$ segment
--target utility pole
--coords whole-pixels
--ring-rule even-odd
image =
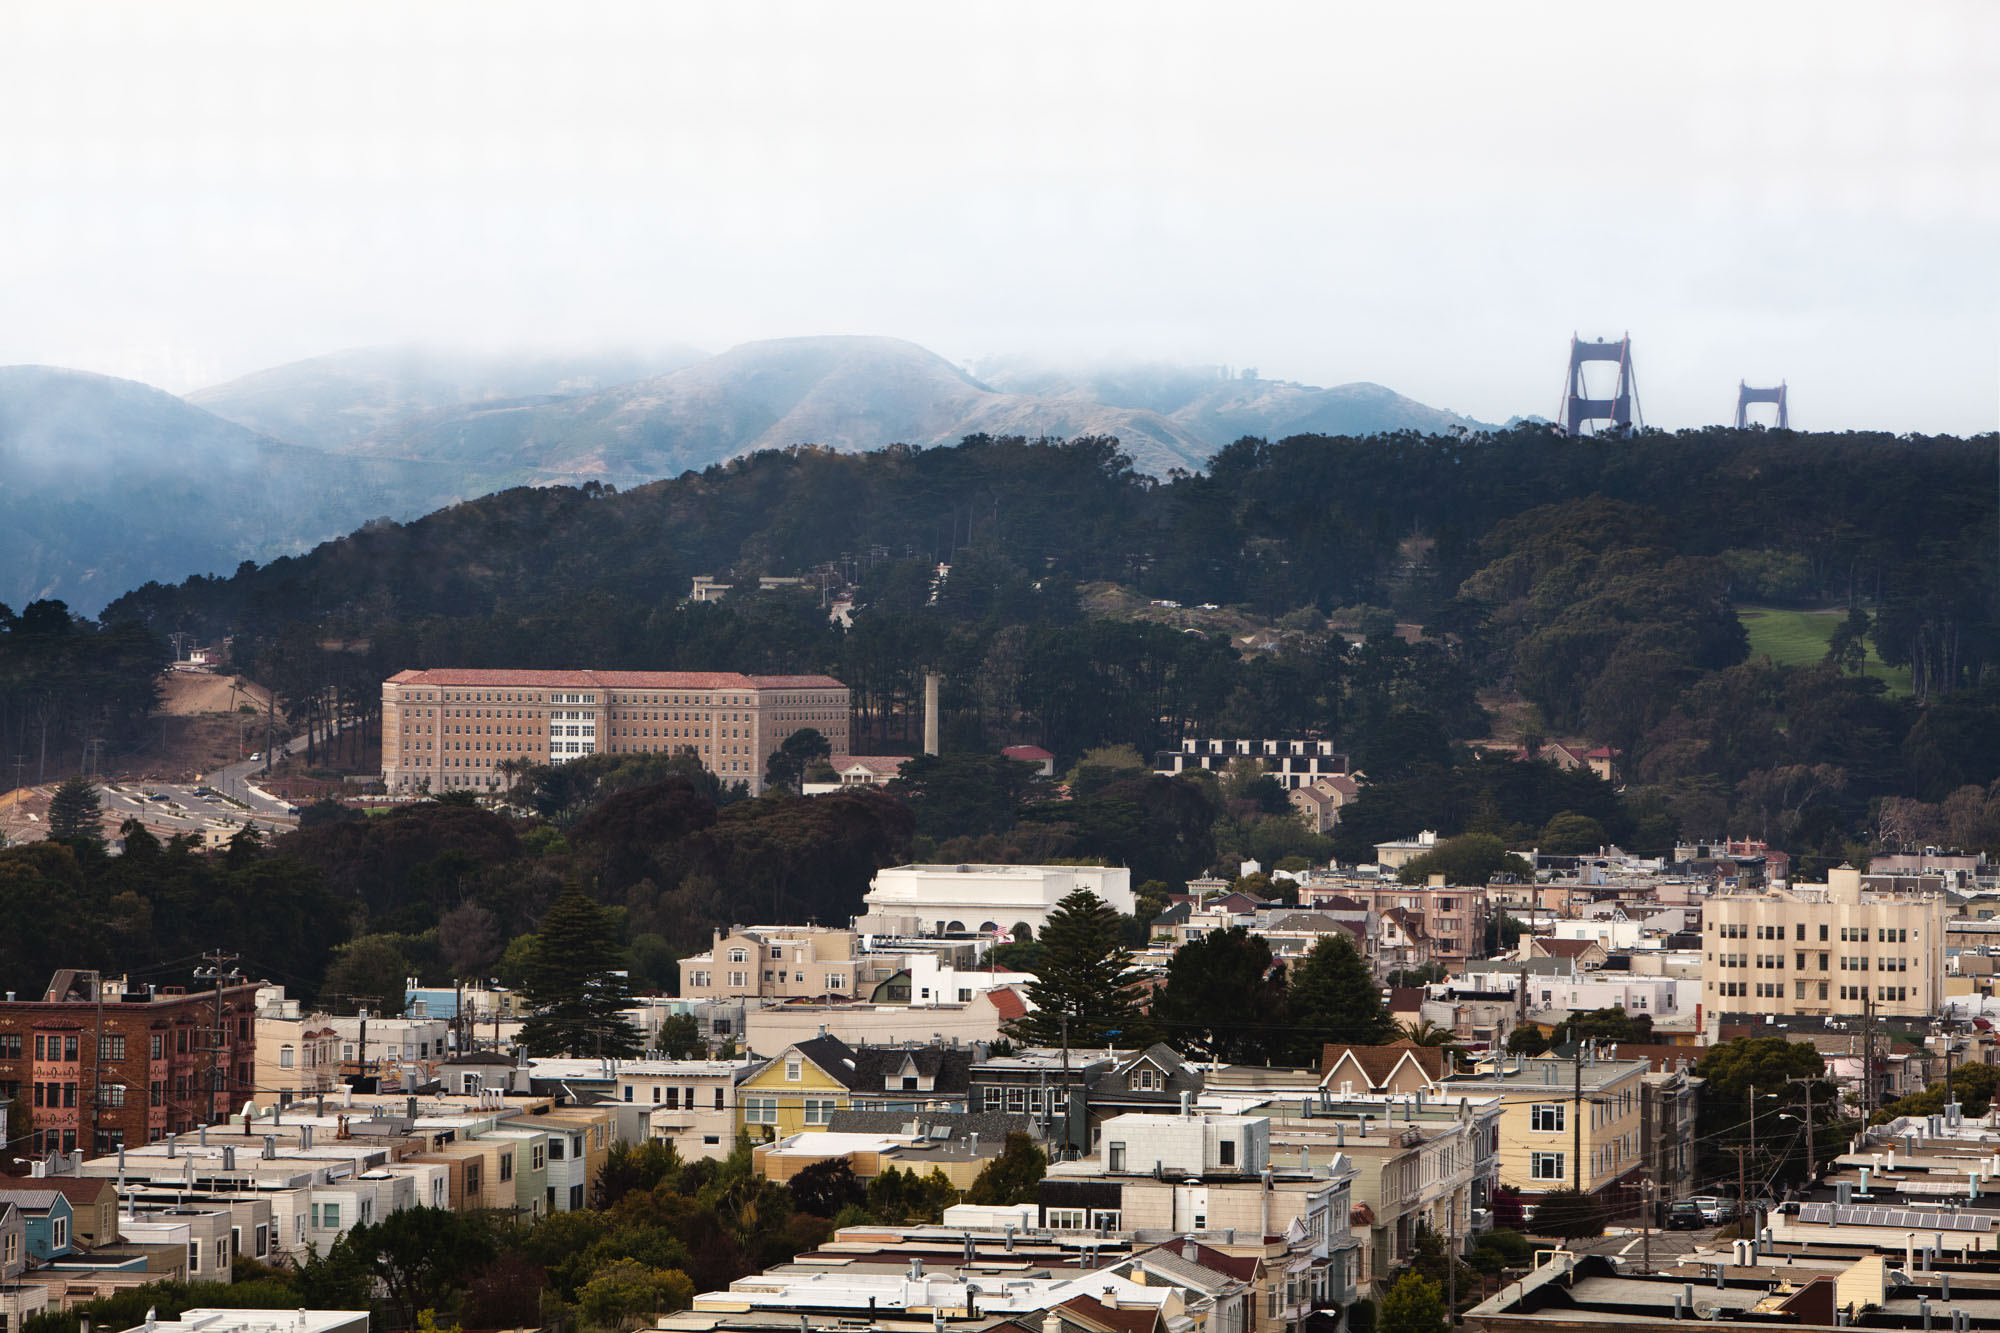
[[[93,1155],[102,1150],[99,1145],[101,1108],[103,1103],[103,1065],[105,1049],[102,976],[98,970],[92,969],[90,973],[95,1004],[95,1032],[96,1046],[91,1093],[91,1132],[89,1153]]]
[[[1738,1220],[1739,1232],[1746,1216],[1747,1204],[1746,1170],[1745,1165],[1747,1149],[1741,1144],[1734,1146],[1731,1150],[1737,1158],[1739,1193],[1739,1211]]]
[[[1641,1189],[1642,1213],[1642,1272],[1649,1274],[1653,1272],[1650,1256],[1650,1245],[1655,1186],[1650,1165],[1644,1165],[1641,1169],[1642,1174]]]
[[[1756,1151],[1756,1092],[1754,1083],[1748,1086],[1749,1127],[1749,1157],[1754,1160]],[[1748,1220],[1747,1201],[1739,1198],[1739,1225]],[[1739,1190],[1742,1186],[1742,1159],[1739,1157]]]
[[[223,1117],[219,1109],[225,1077],[222,1061],[223,1053],[230,1048],[224,1023],[224,990],[227,983],[242,980],[242,973],[233,967],[239,956],[218,949],[201,955],[206,965],[194,970],[196,979],[213,979],[215,986],[215,1022],[210,1048],[211,1058],[209,1124],[218,1123]]]
[[[1070,1143],[1072,1130],[1071,1121],[1071,1098],[1069,1078],[1069,1059],[1068,1014],[1063,1014],[1060,1019],[1062,1050],[1062,1093],[1064,1102],[1063,1115],[1064,1138],[1062,1147],[1065,1157]]]
[[[1586,1190],[1586,1185],[1583,1170],[1582,1141],[1582,1123],[1583,1107],[1581,1079],[1583,1042],[1577,1039],[1573,1054],[1573,1095],[1571,1113],[1572,1118],[1573,1144],[1571,1179],[1572,1186],[1580,1191]]]
[[[1459,1248],[1461,1244],[1456,1223],[1457,1194],[1454,1189],[1447,1202],[1446,1259],[1448,1329],[1456,1329],[1459,1321],[1456,1300],[1456,1269],[1459,1263]]]
[[[1864,999],[1861,1119],[1864,1133],[1874,1110],[1873,1005],[1872,999]]]

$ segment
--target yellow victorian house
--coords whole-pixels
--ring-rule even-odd
[[[855,1052],[840,1039],[824,1035],[791,1044],[738,1086],[739,1130],[748,1133],[753,1141],[770,1141],[806,1130],[826,1128],[835,1111],[851,1108],[857,1073]]]

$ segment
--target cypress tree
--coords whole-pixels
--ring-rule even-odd
[[[74,776],[60,783],[52,795],[48,816],[48,838],[53,841],[83,839],[102,846],[104,842],[100,801],[96,784],[86,777]]]
[[[1317,1066],[1323,1045],[1330,1042],[1366,1045],[1382,1044],[1394,1038],[1395,1027],[1382,1002],[1381,987],[1345,932],[1322,937],[1292,970],[1287,991],[1289,1017],[1294,1043],[1292,1058],[1295,1063]]]
[[[613,969],[622,954],[610,913],[596,904],[572,880],[545,914],[523,977],[523,990],[537,1011],[522,1027],[521,1041],[533,1055],[554,1055],[635,1057],[641,1052],[641,1035],[621,1015],[632,999],[628,979]]]
[[[1078,890],[1062,899],[1050,913],[1040,938],[1041,954],[1027,994],[1037,1008],[1009,1026],[1008,1035],[1017,1042],[1050,1047],[1063,1041],[1063,1018],[1068,1018],[1067,1039],[1072,1046],[1145,1044],[1150,1030],[1131,993],[1139,975],[1122,940],[1119,915],[1089,890]]]

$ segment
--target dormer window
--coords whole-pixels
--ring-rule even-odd
[[[1163,1081],[1158,1069],[1148,1066],[1135,1071],[1131,1079],[1131,1088],[1140,1091],[1157,1091],[1163,1087]]]

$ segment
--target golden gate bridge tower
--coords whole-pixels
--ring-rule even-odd
[[[1736,429],[1747,429],[1749,425],[1748,408],[1753,404],[1773,404],[1776,408],[1776,429],[1789,430],[1787,391],[1785,382],[1774,388],[1755,388],[1748,386],[1747,382],[1739,381],[1739,392],[1734,424]]]
[[[1571,436],[1604,434],[1625,436],[1644,426],[1638,403],[1629,333],[1616,342],[1586,342],[1573,335],[1564,395],[1559,420],[1563,432]],[[1617,381],[1610,397],[1592,397],[1587,390],[1584,367],[1593,362],[1617,363]]]

